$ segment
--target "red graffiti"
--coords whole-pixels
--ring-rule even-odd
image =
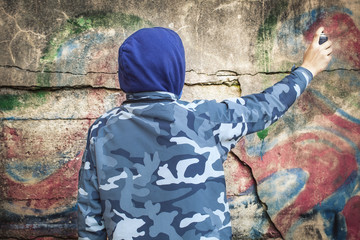
[[[313,121],[307,125],[308,131],[303,130],[280,143],[264,154],[262,159],[258,156],[251,157],[246,154],[245,139],[241,140],[237,148],[243,148],[239,151],[236,151],[240,158],[248,164],[253,169],[255,177],[259,181],[277,172],[282,169],[300,168],[308,173],[309,177],[304,188],[290,205],[285,206],[275,217],[274,222],[280,231],[284,233],[299,219],[300,215],[308,211],[332,194],[335,191],[343,184],[353,171],[358,169],[355,149],[344,139],[348,137],[354,139],[360,132],[360,125],[351,122],[335,114],[327,116],[323,115],[316,115]],[[285,216],[291,216],[291,218],[283,217]],[[338,132],[340,135],[334,134]]]
[[[345,206],[342,213],[345,216],[347,228],[347,239],[353,240],[357,240],[360,239],[359,222],[360,224],[360,196],[355,196],[349,200]]]
[[[0,178],[4,187],[4,198],[9,199],[13,202],[20,201],[27,201],[25,205],[32,208],[39,209],[48,209],[54,206],[59,206],[59,202],[63,203],[64,200],[77,197],[77,193],[78,171],[80,170],[82,153],[81,152],[78,156],[64,165],[64,166],[53,174],[41,181],[33,184],[29,184],[15,181],[5,174],[0,175]]]
[[[239,160],[234,158],[230,155],[226,161],[224,163],[224,168],[226,172],[227,192],[227,196],[229,197],[235,195],[237,195],[250,187],[254,185],[254,181],[252,178],[251,171],[249,168],[245,167],[243,163]]]
[[[5,126],[2,131],[2,137],[4,144],[5,142],[4,151],[5,155],[4,157],[8,159],[11,158],[16,158],[18,157],[18,153],[17,149],[21,148],[22,142],[21,143],[22,135],[21,131],[14,128],[7,127]]]
[[[330,13],[326,14],[319,18],[317,22],[312,25],[304,34],[305,39],[309,42],[312,40],[315,32],[318,27],[323,26],[326,33],[334,44],[333,45],[334,51],[333,49],[334,56],[340,59],[350,63],[355,67],[360,68],[360,40],[360,30],[356,26],[354,22],[348,14],[342,13]]]

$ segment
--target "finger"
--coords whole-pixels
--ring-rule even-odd
[[[315,33],[313,40],[313,44],[314,42],[318,43],[320,38],[321,33],[324,31],[324,27],[320,27],[320,29],[319,27]]]
[[[327,49],[331,47],[332,46],[332,42],[329,40],[327,41],[321,45],[322,48]]]
[[[328,56],[332,54],[333,49],[331,47],[325,50],[326,55],[328,55]]]

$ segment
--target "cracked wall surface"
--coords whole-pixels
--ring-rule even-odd
[[[190,101],[194,99],[215,99],[219,101],[261,91],[289,74],[293,65],[300,66],[304,52],[318,26],[323,25],[334,44],[333,58],[327,70],[317,76],[305,92],[279,121],[265,130],[242,138],[224,164],[227,184],[227,194],[231,210],[234,239],[282,238],[289,239],[359,239],[360,205],[359,174],[360,148],[360,1],[330,0],[279,0],[167,1],[105,0],[81,1],[60,0],[56,1],[14,1],[0,0],[0,136],[0,176],[1,182],[0,207],[0,239],[76,239],[76,212],[77,176],[89,126],[104,112],[122,103],[125,97],[117,82],[117,51],[123,40],[141,27],[162,26],[176,30],[183,40],[186,53],[186,79],[182,99]]]

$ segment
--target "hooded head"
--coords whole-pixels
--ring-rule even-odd
[[[185,56],[183,44],[179,36],[173,30],[157,27],[155,28],[145,28],[137,31],[125,40],[119,49],[119,80],[121,89],[127,93],[132,93],[154,91],[164,91],[173,93],[180,97],[183,88],[185,76]]]

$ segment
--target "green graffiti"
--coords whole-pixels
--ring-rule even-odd
[[[72,27],[68,29],[71,29],[69,30],[76,34],[79,34],[92,28],[91,22],[92,23],[90,19],[85,19],[82,17],[75,19],[70,19],[67,21],[70,25]]]
[[[260,140],[264,140],[268,135],[268,133],[269,129],[267,128],[263,130],[258,132],[257,131],[257,136],[258,136]]]
[[[41,103],[45,102],[46,95],[49,93],[45,91],[39,91],[34,94],[35,95],[37,100],[39,100],[36,102],[41,102]]]
[[[267,128],[263,130],[256,132],[256,133],[258,137],[261,141],[264,141],[266,137],[268,137],[270,131],[271,131],[273,136],[277,135],[278,134],[278,130],[276,129],[278,129],[277,125],[279,124],[279,121],[276,121]],[[281,127],[281,124],[280,125]]]
[[[51,86],[51,80],[53,73],[51,72],[54,67],[54,62],[63,44],[69,40],[76,37],[81,34],[90,30],[99,29],[104,29],[121,28],[129,32],[145,27],[149,27],[153,26],[150,21],[146,21],[137,16],[123,13],[110,13],[95,12],[89,13],[74,18],[71,18],[66,21],[55,31],[44,50],[40,62],[39,72],[36,80],[38,89]],[[42,91],[37,91],[30,94],[25,94],[21,96],[8,94],[0,96],[0,110],[8,111],[18,107],[26,107],[34,104],[37,105],[44,103],[48,92]]]
[[[44,91],[36,91],[34,92],[22,94],[4,94],[0,95],[0,111],[9,111],[20,108],[33,107],[37,107],[45,103],[48,92]]]
[[[89,30],[94,29],[98,29],[102,28],[106,29],[117,28],[122,28],[127,31],[134,31],[141,28],[146,27],[152,26],[151,22],[144,20],[137,16],[128,14],[120,13],[104,13],[99,12],[95,13],[89,13],[76,18],[72,18],[67,20],[58,30],[52,37],[45,49],[43,55],[40,60],[41,66],[42,69],[46,68],[50,69],[51,65],[56,58],[61,47],[63,43]]]
[[[7,111],[12,110],[17,107],[21,105],[21,103],[19,98],[17,95],[7,94],[3,94],[5,95],[0,95],[0,111]]]
[[[270,70],[271,54],[273,46],[273,43],[276,32],[275,30],[280,16],[283,12],[287,10],[288,4],[288,0],[280,0],[275,3],[270,5],[270,10],[268,15],[264,22],[260,27],[258,31],[257,39],[256,46],[257,44],[256,52],[257,60],[260,66],[266,72]]]

